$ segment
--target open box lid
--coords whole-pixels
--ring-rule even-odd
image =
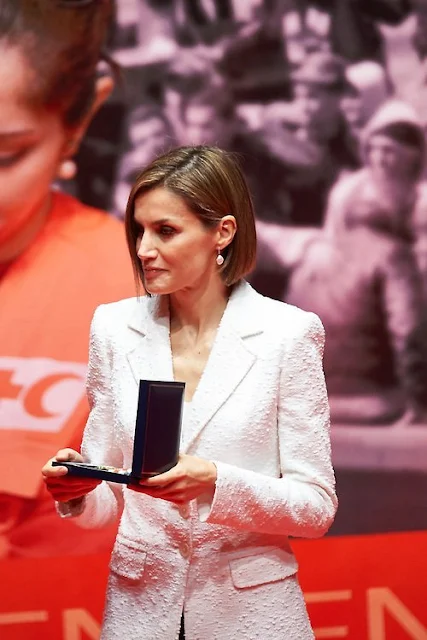
[[[182,414],[185,384],[181,382],[174,382],[141,380],[139,386],[139,393],[134,442],[131,476],[136,478],[161,473],[172,467],[178,461],[181,431]]]
[[[181,428],[185,383],[179,382],[140,380],[137,412],[135,429],[132,466],[131,470],[119,469],[103,464],[80,462],[53,461],[51,465],[67,467],[70,476],[77,476],[127,484],[138,484],[139,479],[163,473],[173,467],[178,462],[181,433]]]

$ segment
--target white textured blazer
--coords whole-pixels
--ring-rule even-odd
[[[297,564],[287,537],[319,537],[327,531],[333,520],[337,504],[330,450],[328,403],[322,367],[324,330],[317,316],[257,294],[245,281],[234,287],[219,327],[207,365],[195,393],[183,427],[181,452],[212,460],[217,466],[216,488],[211,504],[201,498],[181,507],[133,491],[125,487],[104,482],[86,497],[83,512],[75,517],[85,527],[97,527],[109,523],[123,511],[112,557],[102,635],[103,640],[174,640],[178,638],[181,615],[184,610],[187,640],[250,640],[307,640],[313,636],[296,576]],[[139,379],[174,380],[167,298],[154,297],[128,299],[99,307],[92,322],[88,385],[91,413],[83,436],[82,454],[91,462],[131,468]]]

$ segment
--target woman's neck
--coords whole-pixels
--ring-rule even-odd
[[[170,295],[170,301],[171,331],[178,331],[185,327],[192,335],[196,339],[200,335],[217,328],[220,322],[228,301],[229,293],[229,288],[224,285],[220,278],[216,275],[207,286],[190,289],[186,289]]]
[[[9,264],[18,258],[28,248],[44,226],[48,215],[50,211],[52,202],[52,197],[50,193],[49,195],[37,211],[34,213],[19,226],[11,230],[10,234],[5,234],[4,238],[0,238],[0,265]]]

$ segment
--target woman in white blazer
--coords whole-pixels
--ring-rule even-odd
[[[139,379],[183,380],[186,384],[180,461],[174,468],[133,488],[87,479],[66,477],[66,468],[46,464],[42,472],[62,516],[74,517],[84,527],[103,527],[121,515],[116,543],[112,555],[102,634],[103,640],[174,640],[185,637],[189,640],[309,640],[313,635],[297,578],[297,565],[288,537],[321,537],[331,525],[337,506],[330,452],[328,403],[322,368],[323,328],[317,316],[259,295],[243,279],[254,264],[256,240],[252,202],[242,173],[232,157],[219,149],[207,147],[178,148],[157,159],[140,174],[129,198],[126,221],[129,248],[134,267],[148,295],[98,307],[92,323],[88,383],[91,410],[82,445],[82,455],[69,449],[58,452],[54,460],[82,460],[130,468]]]

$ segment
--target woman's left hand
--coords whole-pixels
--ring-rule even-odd
[[[211,493],[213,497],[217,475],[216,466],[211,461],[188,455],[180,455],[177,465],[165,473],[145,479],[140,481],[139,485],[129,485],[130,489],[158,498],[172,502],[176,504],[182,504],[190,501],[198,497],[203,494]]]

